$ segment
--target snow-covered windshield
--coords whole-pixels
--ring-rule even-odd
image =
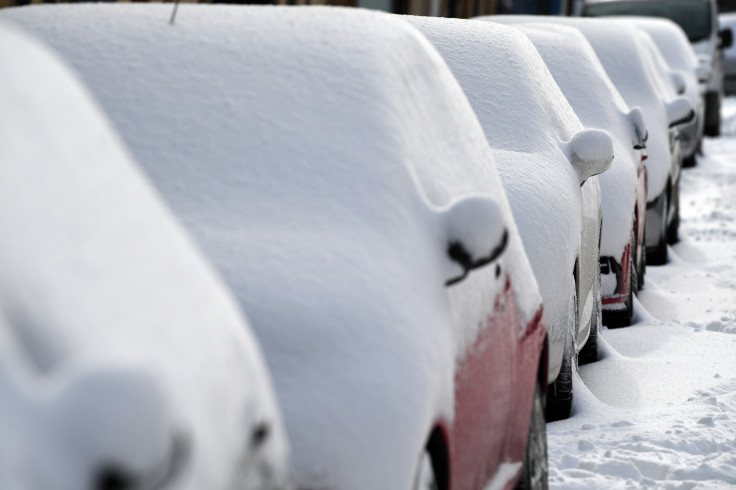
[[[655,0],[653,1],[609,1],[585,5],[583,15],[593,17],[623,15],[629,16],[633,15],[638,16],[660,17],[667,18],[677,23],[686,33],[691,43],[708,38],[711,31],[711,18],[710,3],[702,0],[671,0],[665,1]]]

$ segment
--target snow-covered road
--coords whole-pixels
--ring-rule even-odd
[[[709,489],[736,488],[736,98],[727,98],[723,108],[723,137],[706,140],[703,156],[695,168],[684,170],[681,186],[681,241],[670,249],[670,264],[658,267],[648,267],[645,285],[636,304],[636,323],[631,327],[603,331],[598,362],[581,367],[575,388],[574,415],[568,420],[548,424],[551,487],[570,489],[660,488],[665,489]]]

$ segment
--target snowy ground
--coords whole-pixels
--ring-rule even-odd
[[[568,420],[548,424],[551,487],[570,489],[660,488],[667,489],[711,489],[736,488],[736,98],[728,98],[723,107],[723,137],[706,140],[703,156],[695,168],[684,170],[681,187],[681,241],[670,249],[670,264],[658,267],[648,267],[645,286],[636,305],[636,324],[630,327],[616,330],[604,329],[599,362],[581,367],[575,388],[574,415]]]

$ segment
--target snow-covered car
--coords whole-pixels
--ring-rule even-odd
[[[678,93],[686,96],[694,109],[696,115],[691,122],[679,126],[678,138],[680,143],[683,157],[683,166],[687,167],[694,166],[696,162],[696,153],[700,152],[704,127],[705,115],[705,103],[704,99],[705,87],[700,83],[700,79],[705,79],[697,56],[685,33],[679,25],[669,19],[649,17],[630,17],[630,21],[649,34],[668,65],[668,74],[676,88]]]
[[[593,17],[614,16],[642,16],[667,18],[678,24],[685,32],[708,76],[706,83],[704,133],[710,136],[718,136],[720,132],[720,110],[723,93],[723,83],[722,50],[732,44],[732,32],[728,29],[719,32],[717,0],[581,0],[581,15]]]
[[[610,169],[599,176],[603,210],[600,252],[601,272],[601,291],[604,322],[608,327],[630,325],[633,313],[633,297],[637,292],[639,278],[643,278],[645,266],[644,234],[646,211],[646,169],[644,163],[646,157],[644,137],[646,130],[641,110],[637,107],[630,109],[608,76],[589,43],[579,30],[565,26],[539,23],[516,25],[534,44],[566,98],[585,126],[604,128],[613,138],[615,158]],[[591,347],[584,352],[591,357],[580,361],[595,360],[596,349]],[[591,332],[591,338],[595,343],[596,333]]]
[[[181,5],[173,27],[166,24],[171,6],[87,4],[4,9],[0,16],[22,25],[52,45],[79,71],[157,186],[224,277],[247,312],[270,368],[290,439],[294,483],[298,489],[410,489],[433,477],[439,488],[470,489],[510,485],[517,478],[539,482],[546,480],[546,448],[543,402],[547,376],[546,339],[539,291],[481,128],[465,96],[440,56],[416,30],[390,14],[354,9]]]
[[[518,227],[542,294],[548,326],[550,348],[548,378],[548,420],[569,417],[572,398],[572,377],[578,353],[585,347],[591,331],[597,332],[600,315],[599,250],[602,217],[600,189],[596,175],[610,167],[613,156],[612,139],[604,131],[584,128],[529,39],[517,30],[487,22],[411,16],[404,18],[422,31],[442,55],[465,92],[477,115],[494,155]]]
[[[481,19],[512,25],[520,23],[539,22],[567,25],[579,29],[591,44],[608,75],[629,107],[639,107],[642,111],[647,129],[647,202],[645,238],[647,253],[647,264],[659,265],[667,262],[669,238],[676,238],[679,225],[679,184],[682,160],[677,131],[677,126],[688,121],[694,113],[689,102],[684,96],[667,96],[673,88],[670,78],[664,80],[655,68],[662,63],[652,59],[651,39],[640,29],[627,22],[608,18],[604,19],[543,16],[488,16]]]
[[[104,116],[74,74],[45,47],[3,22],[0,26],[0,108],[0,312],[0,489],[65,490],[126,488],[207,489],[283,489],[289,486],[286,435],[264,360],[250,328],[233,297],[138,170]]]

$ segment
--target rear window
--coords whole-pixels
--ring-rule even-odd
[[[711,16],[710,3],[698,0],[655,0],[653,1],[608,1],[597,3],[587,4],[583,11],[583,15],[592,17],[605,16],[616,16],[627,15],[657,17],[667,18],[679,24],[685,32],[692,43],[708,38],[711,33]]]

